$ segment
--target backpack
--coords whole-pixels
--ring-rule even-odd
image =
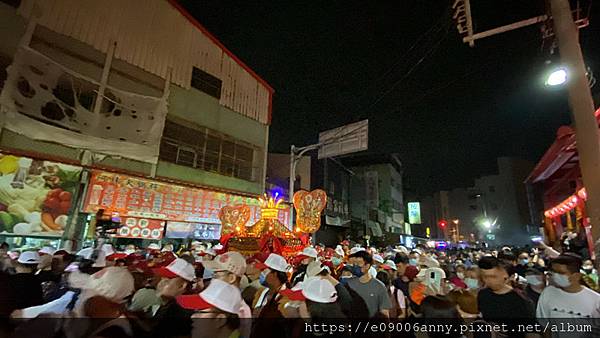
[[[365,301],[357,292],[347,285],[346,284],[346,288],[350,294],[352,299],[351,304],[351,308],[350,319],[366,319],[370,318],[370,313]]]

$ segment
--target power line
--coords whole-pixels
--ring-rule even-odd
[[[449,24],[443,37],[437,42],[419,59],[417,63],[412,66],[404,75],[390,86],[388,90],[387,90],[381,95],[371,104],[365,108],[362,108],[363,111],[366,111],[374,107],[386,96],[390,93],[403,81],[410,76],[423,61],[437,50],[440,45],[446,38],[448,34],[449,30]]]

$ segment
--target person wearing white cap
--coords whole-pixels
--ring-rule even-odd
[[[194,267],[183,259],[177,258],[168,265],[160,268],[153,269],[154,274],[161,277],[162,279],[157,286],[157,295],[161,298],[162,304],[156,311],[153,320],[156,326],[152,330],[153,337],[174,337],[184,335],[189,335],[192,323],[190,318],[191,313],[179,306],[176,301],[176,297],[189,293],[196,278]]]
[[[245,258],[238,252],[230,251],[217,256],[213,259],[215,260],[203,262],[204,269],[210,269],[213,273],[212,280],[219,280],[235,286],[239,289],[241,289],[241,279],[244,277],[247,267]],[[239,310],[237,313],[240,319],[244,319],[240,328],[241,332],[244,337],[249,337],[251,329],[251,323],[252,313],[250,307],[244,302],[242,302]]]
[[[355,266],[353,273],[360,278],[353,278],[348,280],[348,286],[362,297],[368,308],[370,318],[374,317],[379,314],[384,317],[389,317],[389,310],[392,306],[386,287],[369,273],[369,269],[372,267],[373,261],[372,257],[366,251],[362,250],[357,252],[353,255]]]
[[[312,322],[320,322],[332,318],[346,318],[337,301],[338,299],[338,295],[336,289],[328,281],[318,278],[311,278],[303,283],[301,292],[305,299],[305,301],[300,304],[299,311],[300,317],[305,318],[310,318]]]
[[[147,249],[150,250],[160,250],[160,248],[159,244],[155,243],[152,243],[148,245]]]
[[[279,302],[281,298],[280,292],[287,288],[288,277],[287,273],[291,268],[283,256],[272,253],[267,258],[264,263],[258,262],[254,265],[259,269],[263,270],[259,278],[262,285],[267,287],[257,291],[254,298],[252,306],[254,313],[254,318],[262,319],[267,318],[271,319],[276,318],[282,319],[283,315],[279,310]],[[274,332],[283,332],[284,328],[283,324],[277,321],[267,320],[258,320],[253,330],[251,337],[262,337],[269,336]]]
[[[42,290],[39,279],[37,277],[34,273],[40,260],[39,254],[35,251],[24,251],[19,256],[16,261],[13,261],[13,265],[15,266],[16,274],[10,275],[8,280],[9,284],[9,289],[12,296],[12,304],[7,305],[10,309],[9,314],[13,310],[20,309],[43,304]]]
[[[331,271],[332,275],[336,278],[338,278],[341,276],[341,272],[345,265],[344,262],[345,253],[341,245],[337,245],[334,251],[333,255],[331,259],[331,262],[333,266],[333,271]]]
[[[411,251],[408,256],[409,256],[409,265],[415,266],[419,266],[418,265],[417,263],[420,255],[420,250],[418,249],[414,249],[416,250]]]
[[[104,250],[98,250],[97,252],[97,256],[95,260],[92,265],[92,267],[97,268],[101,268],[106,267],[106,251]],[[95,250],[94,248],[88,247],[90,248],[85,248],[77,252],[77,256],[80,256],[85,259],[90,260],[91,260]]]
[[[377,274],[377,273],[381,268],[385,261],[383,257],[379,254],[373,254],[372,256],[373,260],[373,264],[370,269],[369,272],[375,279]]]
[[[300,260],[300,263],[293,274],[291,280],[291,284],[294,285],[303,280],[305,275],[307,266],[313,261],[317,260],[318,252],[314,247],[308,246],[303,249],[303,251],[298,255],[297,259]]]
[[[194,320],[192,330],[191,338],[237,338],[241,336],[240,326],[239,309],[243,303],[240,290],[231,284],[215,279],[206,289],[199,294],[181,296],[177,297],[177,301],[181,307],[195,311],[191,318],[196,319],[211,319],[209,320]]]

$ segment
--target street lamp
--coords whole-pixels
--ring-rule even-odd
[[[489,220],[485,220],[483,223],[483,226],[487,229],[491,229],[492,225],[492,224]]]
[[[553,70],[548,76],[545,82],[546,86],[558,86],[563,84],[567,82],[568,76],[568,74],[566,68],[562,67]]]

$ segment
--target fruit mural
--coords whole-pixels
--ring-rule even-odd
[[[73,197],[79,185],[82,168],[58,163],[4,154],[0,154],[0,234],[61,236],[67,224],[68,216],[72,208]]]

